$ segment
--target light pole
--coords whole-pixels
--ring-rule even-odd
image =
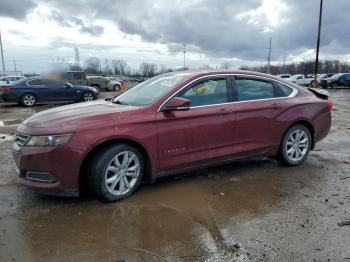
[[[317,87],[318,85],[317,79],[318,67],[319,52],[320,40],[321,27],[322,19],[322,18],[323,0],[320,0],[319,20],[318,25],[318,34],[317,39],[316,56],[315,65],[314,70],[315,68],[314,74],[313,87]]]

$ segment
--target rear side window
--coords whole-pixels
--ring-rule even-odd
[[[246,101],[264,99],[274,98],[274,88],[273,84],[267,81],[262,80],[258,79],[246,78],[236,77],[235,83],[236,89],[237,102],[238,101]]]
[[[43,85],[43,81],[40,79],[36,79],[28,81],[28,84],[31,85]]]
[[[78,80],[83,80],[83,73],[81,72],[73,72],[73,79]]]
[[[179,97],[191,100],[191,107],[218,104],[224,103],[228,102],[228,95],[226,82],[226,78],[224,77],[222,78],[215,78],[202,80],[196,83],[179,96]]]
[[[275,97],[288,97],[293,91],[293,89],[281,83],[277,82],[275,82]]]

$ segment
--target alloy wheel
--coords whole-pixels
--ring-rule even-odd
[[[92,94],[89,92],[88,92],[84,94],[83,97],[84,101],[93,101],[94,99],[93,94]]]
[[[128,151],[124,151],[117,154],[112,160],[109,164],[106,170],[105,175],[105,184],[108,191],[112,194],[116,196],[121,196],[127,194],[135,186],[140,175],[140,161],[138,156],[134,152]]]
[[[28,94],[23,97],[23,101],[24,105],[29,106],[33,106],[35,103],[36,99],[33,95],[29,94]]]
[[[306,132],[302,130],[295,130],[295,131],[291,133],[287,140],[286,147],[286,152],[289,159],[296,162],[301,160],[306,154],[308,150],[309,140],[308,136]]]

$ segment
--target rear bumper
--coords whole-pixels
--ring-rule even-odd
[[[43,193],[56,195],[75,196],[79,196],[79,167],[77,163],[80,163],[77,154],[66,146],[54,148],[55,147],[21,147],[16,143],[14,143],[12,152],[16,167],[16,172],[18,176],[18,183],[25,186],[36,189]]]

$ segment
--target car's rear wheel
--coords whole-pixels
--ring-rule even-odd
[[[303,125],[298,124],[290,128],[286,133],[283,138],[280,148],[278,156],[278,160],[283,164],[289,166],[296,166],[304,162],[307,157],[309,153],[311,148],[312,140],[309,129]]]
[[[94,84],[90,86],[96,88],[100,93],[102,91],[101,87],[98,85]]]
[[[34,94],[30,93],[27,93],[23,95],[22,96],[20,100],[21,104],[24,106],[29,107],[34,106],[37,102],[37,98]]]
[[[95,97],[93,93],[89,91],[87,91],[83,93],[82,98],[83,101],[86,102],[95,100]]]
[[[107,202],[114,202],[125,198],[133,194],[140,184],[143,176],[144,164],[142,156],[137,149],[126,144],[120,144],[107,147],[94,157],[89,169],[88,180],[89,189],[94,194],[102,201]]]

